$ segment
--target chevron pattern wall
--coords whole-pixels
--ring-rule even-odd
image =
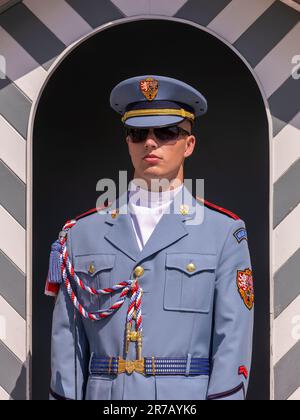
[[[272,155],[273,209],[272,253],[272,306],[271,313],[273,329],[274,399],[300,399],[300,338],[299,334],[300,302],[300,189],[300,83],[296,57],[300,55],[300,33],[299,12],[281,1],[273,0],[251,0],[251,8],[248,0],[64,0],[25,0],[16,2],[0,13],[0,284],[0,399],[28,399],[28,386],[26,382],[28,363],[27,353],[30,348],[30,309],[26,295],[26,277],[31,276],[27,262],[30,251],[26,238],[28,219],[26,200],[28,196],[27,183],[30,175],[26,141],[28,134],[28,125],[31,108],[54,60],[71,44],[105,23],[135,15],[152,15],[173,16],[207,27],[232,45],[250,64],[259,81],[268,103],[273,122]]]

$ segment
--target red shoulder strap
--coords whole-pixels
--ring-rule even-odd
[[[239,216],[232,212],[226,209],[215,204],[211,203],[204,199],[196,196],[196,199],[202,202],[206,206],[221,213],[225,214],[230,217],[236,220],[239,220],[240,218]]]
[[[104,206],[91,209],[86,212],[79,215],[72,219],[68,220],[67,221],[64,225],[62,229],[64,232],[66,229],[68,230],[74,226],[77,222],[78,220],[83,218],[87,216],[95,213],[102,209],[107,208],[112,204],[108,202],[108,206]]]
[[[92,209],[91,209],[75,217],[74,220],[76,220],[76,221],[87,216],[92,214],[98,211],[100,209],[94,208]]]
[[[101,207],[94,208],[87,211],[75,217],[73,220],[77,220],[76,221],[87,216],[97,212],[102,209],[110,207],[110,205],[113,203],[108,203],[108,205],[106,206],[104,205]]]

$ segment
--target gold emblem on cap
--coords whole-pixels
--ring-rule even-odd
[[[141,91],[148,101],[153,101],[157,95],[158,91],[158,80],[149,77],[140,81],[140,89]]]
[[[189,263],[186,267],[187,271],[191,272],[195,271],[196,267],[194,263]]]
[[[93,264],[90,264],[90,265],[88,270],[90,274],[93,274],[95,272],[95,268]]]
[[[114,209],[113,211],[112,209],[111,216],[112,218],[116,218],[118,216],[119,212],[119,210],[118,209]]]
[[[183,215],[187,215],[189,212],[189,206],[185,204],[182,204],[180,207],[180,213]]]

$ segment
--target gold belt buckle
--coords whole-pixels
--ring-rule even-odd
[[[130,374],[135,371],[136,372],[143,374],[144,374],[144,359],[136,360],[125,360],[120,357],[118,359],[118,374],[126,372]]]

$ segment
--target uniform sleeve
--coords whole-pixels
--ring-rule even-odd
[[[222,250],[217,271],[214,307],[214,324],[212,336],[212,350],[211,355],[212,367],[207,397],[208,400],[242,400],[246,398],[251,364],[253,328],[254,304],[253,279],[245,223],[241,220],[234,220],[228,234]]]
[[[64,284],[60,284],[58,293],[54,308],[52,326],[51,349],[51,376],[50,395],[49,399],[54,400],[65,400],[84,399],[88,368],[89,358],[89,352],[88,343],[81,316],[77,310],[75,309]],[[69,230],[68,239],[68,251],[71,258],[70,234]]]

